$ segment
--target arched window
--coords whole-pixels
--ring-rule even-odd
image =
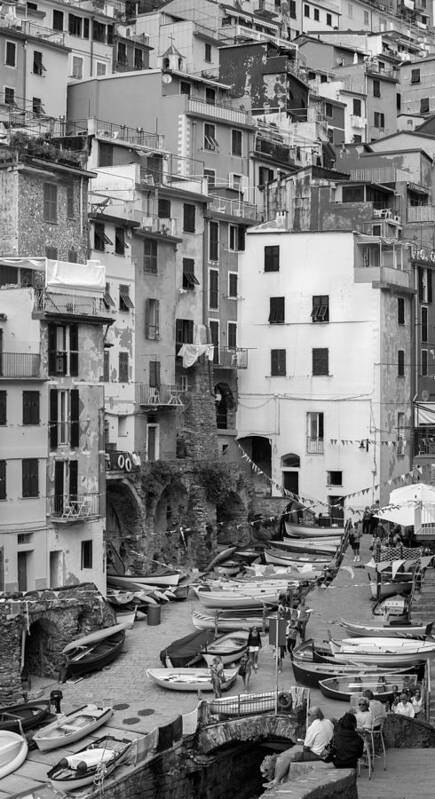
[[[300,458],[297,454],[293,453],[289,453],[281,457],[281,468],[300,468]]]

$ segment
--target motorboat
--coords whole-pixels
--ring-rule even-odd
[[[46,719],[50,712],[50,704],[48,700],[41,700],[32,702],[25,702],[18,704],[0,707],[0,730],[10,730],[17,733],[21,733],[37,727]]]
[[[329,698],[336,700],[349,702],[354,694],[360,694],[366,690],[370,690],[374,693],[374,698],[385,703],[392,698],[395,692],[405,690],[416,686],[417,682],[417,674],[380,673],[371,676],[366,674],[351,676],[338,676],[324,679],[319,681],[319,686],[323,695]]]
[[[209,668],[194,668],[182,669],[170,668],[164,669],[158,668],[156,669],[148,669],[147,674],[156,684],[166,689],[178,691],[191,692],[209,692],[213,690],[210,672]],[[233,685],[237,677],[238,669],[224,669],[224,680],[222,683],[222,690],[226,691]]]
[[[410,624],[397,626],[385,625],[381,627],[373,625],[364,625],[354,623],[341,619],[340,624],[347,632],[350,637],[378,637],[382,638],[388,635],[388,637],[401,638],[424,639],[432,634],[433,622],[426,624],[414,625]]]
[[[112,708],[108,706],[98,706],[94,704],[88,704],[66,715],[60,716],[52,723],[38,731],[33,736],[33,740],[41,751],[47,751],[61,747],[65,747],[91,734],[109,720],[113,714]]]
[[[9,730],[0,730],[0,779],[12,773],[19,768],[27,757],[28,749],[28,745],[24,736]]]
[[[128,753],[133,744],[131,740],[123,739],[117,739],[112,736],[105,736],[90,743],[83,749],[74,754],[69,754],[61,759],[55,766],[48,771],[47,775],[56,787],[64,791],[70,791],[80,788],[98,781],[99,777],[106,779],[118,766],[127,759]]]

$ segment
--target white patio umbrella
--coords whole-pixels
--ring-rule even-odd
[[[389,521],[404,527],[414,525],[415,521],[415,509],[418,503],[422,503],[423,507],[430,506],[425,508],[425,521],[435,521],[435,487],[422,483],[417,483],[400,487],[391,491],[389,503],[391,507],[386,507],[380,510],[375,516],[381,520]]]

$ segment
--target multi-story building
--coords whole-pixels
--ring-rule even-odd
[[[434,88],[435,66],[435,55],[429,55],[423,58],[416,59],[411,62],[403,62],[400,66],[400,81],[399,88],[401,100],[400,110],[402,114],[409,115],[420,115],[424,117],[435,113],[435,92]]]

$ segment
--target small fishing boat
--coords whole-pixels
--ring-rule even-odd
[[[209,563],[202,574],[204,575],[211,571],[217,565],[224,562],[230,558],[236,552],[237,548],[236,546],[230,546],[232,547],[227,547],[217,554]]]
[[[26,739],[21,735],[9,730],[0,730],[0,779],[12,773],[21,766],[27,756],[28,746]]]
[[[287,537],[280,541],[271,540],[270,544],[277,548],[281,548],[296,553],[300,553],[305,555],[310,554],[320,554],[333,556],[340,545],[342,539],[304,539]]]
[[[295,563],[298,568],[300,564],[315,564],[320,566],[330,563],[333,558],[333,554],[329,553],[321,553],[298,551],[294,551],[285,546],[285,542],[271,542],[272,545],[265,547],[265,552],[271,552],[286,558]]]
[[[380,673],[370,676],[366,674],[351,676],[338,676],[325,679],[319,681],[319,686],[323,695],[329,698],[336,700],[349,702],[353,695],[361,693],[366,690],[370,690],[374,693],[374,698],[380,701],[385,702],[391,699],[396,691],[401,691],[416,686],[417,682],[417,674]]]
[[[66,663],[63,671],[62,678],[63,683],[69,677],[75,677],[95,671],[99,670],[108,665],[116,659],[122,651],[125,639],[125,631],[129,626],[128,621],[105,629],[105,631],[111,630],[116,632],[109,633],[104,637],[87,643],[83,643],[84,638],[72,642],[64,648],[63,652],[66,656]],[[89,636],[84,636],[85,640],[91,638],[92,634]]]
[[[330,560],[319,562],[321,561],[314,561],[311,559],[302,563],[300,560],[293,559],[285,554],[285,552],[275,549],[264,549],[264,559],[266,564],[278,565],[290,568],[294,571],[295,577],[299,576],[303,573],[310,573],[313,575],[320,576],[323,569],[329,566]]]
[[[245,630],[237,630],[239,631],[229,632],[217,637],[213,642],[206,644],[202,651],[202,655],[208,666],[210,666],[215,656],[219,656],[224,664],[229,664],[238,661],[247,650],[247,640],[249,633]]]
[[[53,768],[48,771],[47,775],[54,785],[64,791],[69,791],[86,786],[98,780],[99,775],[104,776],[105,780],[127,757],[128,752],[133,743],[129,740],[123,739],[117,739],[111,736],[106,736],[95,741],[76,753],[62,758]]]
[[[303,581],[309,582],[317,579],[316,575],[313,576],[311,564],[306,564],[299,567],[297,572],[290,567],[270,564],[253,564],[245,568],[245,572],[251,579],[263,577],[272,580],[280,580],[285,579],[287,583],[295,580],[299,583]]]
[[[170,669],[151,669],[147,670],[147,674],[155,683],[164,688],[177,691],[192,692],[196,692],[201,691],[208,692],[213,690],[209,668]],[[222,684],[222,690],[226,691],[233,685],[236,679],[238,671],[237,669],[224,669],[224,676],[225,680]]]
[[[81,647],[96,643],[111,637],[118,632],[125,631],[128,625],[125,622],[118,624],[98,629],[82,637],[75,639],[65,646],[62,651],[62,654],[66,654]]]
[[[339,642],[330,640],[331,651],[336,661],[371,663],[382,666],[387,669],[391,666],[399,666],[418,662],[435,651],[435,641],[421,641],[389,637],[382,638],[370,637],[363,638],[351,638],[343,639]]]
[[[162,650],[159,655],[161,663],[165,667],[169,666],[173,668],[186,668],[203,662],[202,651],[207,645],[215,640],[216,636],[214,629],[209,628],[202,630],[196,630],[188,635],[174,641]]]
[[[38,731],[34,734],[33,739],[41,751],[47,751],[61,747],[66,747],[70,744],[79,740],[89,735],[109,720],[114,713],[111,707],[101,707],[94,704],[88,704],[66,715],[59,717],[52,723]]]
[[[310,687],[317,687],[320,681],[331,677],[376,674],[386,671],[382,667],[372,664],[346,663],[337,662],[331,657],[330,646],[315,643],[311,638],[294,649],[292,657],[292,665],[294,676],[297,682]],[[390,673],[401,673],[412,671],[413,665],[389,669]]]
[[[198,587],[195,591],[202,605],[206,608],[256,608],[260,609],[266,604],[270,605],[277,604],[280,591],[279,587],[274,590],[268,589],[257,589],[254,591],[238,589],[205,590]]]
[[[342,619],[340,624],[347,632],[350,637],[383,637],[387,636],[401,638],[424,639],[432,633],[433,622],[426,624],[397,626],[385,625],[381,627],[372,625],[362,625],[353,623]]]
[[[50,704],[48,700],[40,700],[33,702],[24,702],[19,704],[1,707],[0,710],[0,730],[10,730],[18,733],[32,729],[40,725],[50,713]]]
[[[285,521],[285,526],[286,534],[292,537],[303,538],[327,538],[333,536],[339,536],[341,539],[344,535],[344,528],[332,527],[324,527],[308,526],[293,524],[291,522]]]
[[[239,717],[244,715],[257,714],[264,712],[269,712],[274,709],[276,700],[276,691],[267,691],[265,692],[242,694],[234,696],[210,700],[208,702],[208,708],[211,713],[228,716],[235,716]]]
[[[195,628],[203,630],[208,629],[216,629],[221,632],[229,631],[248,630],[256,625],[259,629],[268,628],[269,622],[267,616],[265,618],[254,609],[250,608],[240,608],[236,611],[232,612],[227,609],[216,609],[212,612],[208,613],[196,610],[192,611],[192,621]]]

